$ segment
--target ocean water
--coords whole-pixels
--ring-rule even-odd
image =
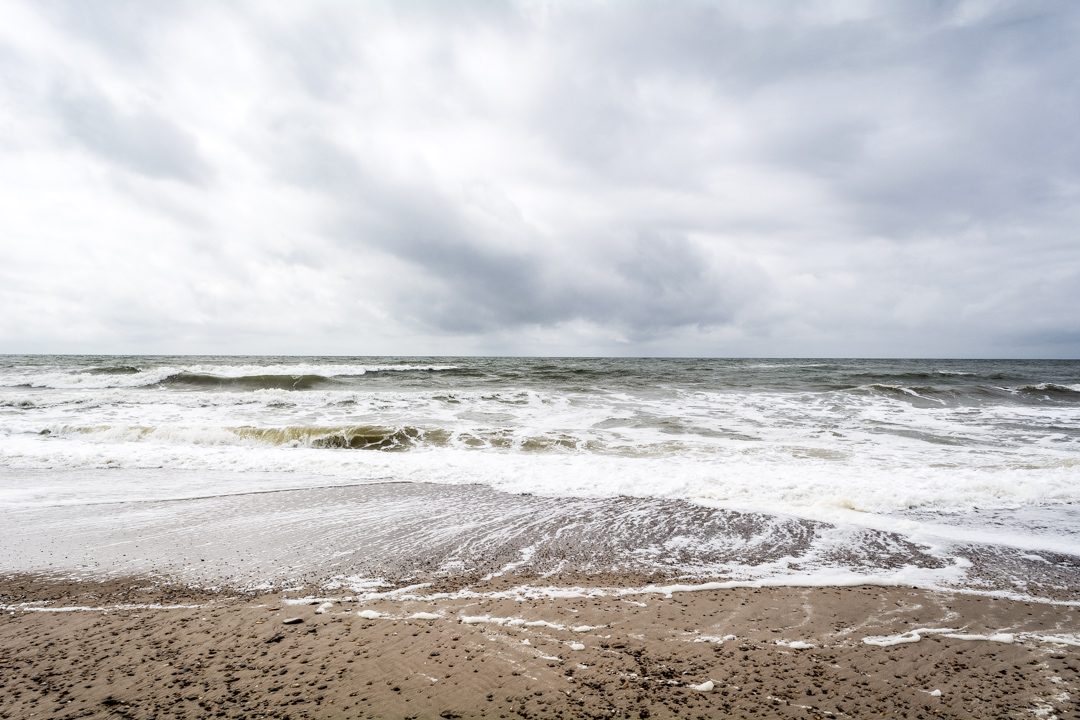
[[[955,584],[971,562],[957,561],[956,547],[992,547],[1068,569],[1080,546],[1080,361],[638,359],[2,356],[0,360],[0,508],[10,518],[87,517],[109,505],[143,503],[175,515],[178,501],[214,502],[268,492],[301,493],[391,483],[468,487],[483,485],[486,507],[498,497],[533,498],[592,505],[636,499],[656,516],[711,510],[827,527],[834,544],[849,543],[852,558],[871,533],[900,539],[945,562],[939,570]],[[783,551],[764,560],[747,550],[741,571],[787,575],[822,570],[802,563],[780,563]],[[738,560],[737,543],[704,572],[732,571]],[[660,543],[694,546],[693,522]],[[444,502],[463,502],[454,527],[468,526],[467,501],[443,494]],[[846,567],[834,552],[831,571],[866,570],[865,558]],[[294,499],[290,505],[309,529],[320,523]],[[702,572],[700,558],[685,563]],[[903,566],[893,553],[886,564]]]

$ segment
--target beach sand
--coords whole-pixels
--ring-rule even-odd
[[[613,575],[543,577],[515,575],[422,588],[383,598],[349,599],[346,591],[212,592],[135,577],[74,581],[38,575],[7,575],[0,584],[0,717],[58,717],[193,718],[197,717],[380,718],[701,718],[734,717],[1078,718],[1080,647],[1065,643],[1080,633],[1080,608],[894,587],[724,589],[687,592],[619,594],[618,590],[645,586],[651,578]],[[960,635],[1010,634],[990,640],[921,633],[918,641],[882,646],[865,643],[865,637],[898,635],[918,628],[953,629]],[[604,590],[592,597],[550,597],[537,590],[562,585]]]

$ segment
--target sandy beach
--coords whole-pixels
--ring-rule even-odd
[[[1075,426],[1077,390],[1046,391],[1072,382],[1073,364],[846,361],[842,363],[535,359],[73,358],[44,357],[0,361],[0,395],[7,424],[0,445],[0,718],[387,718],[946,718],[1080,720],[1080,549],[1075,454],[1062,433]]]
[[[1080,608],[902,588],[786,588],[627,592],[647,585],[648,578],[611,575],[555,579],[517,576],[404,590],[366,599],[305,589],[268,593],[210,592],[133,577],[79,582],[12,574],[0,586],[3,619],[0,623],[0,717],[57,717],[506,718],[735,717],[1077,718]]]

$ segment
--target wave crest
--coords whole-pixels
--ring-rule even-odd
[[[370,374],[393,373],[428,373],[460,370],[456,365],[367,365],[320,363],[298,363],[271,365],[222,365],[218,364],[139,367],[129,365],[101,366],[74,370],[48,369],[20,369],[0,375],[0,387],[22,387],[46,389],[95,389],[157,387],[188,389],[213,389],[228,388],[242,390],[281,388],[303,390]]]
[[[388,428],[377,426],[350,426],[342,427],[228,428],[229,431],[241,437],[254,439],[261,443],[278,446],[300,446],[321,449],[347,449],[397,451],[407,450],[422,442],[439,445],[444,444],[448,439],[448,434],[440,430],[430,430],[413,427]]]
[[[258,375],[248,375],[232,377],[200,373],[179,372],[151,384],[159,386],[198,389],[227,389],[247,391],[269,389],[298,390],[311,390],[335,384],[333,378],[316,374],[294,375],[278,375],[274,374]]]
[[[363,425],[258,427],[124,426],[99,425],[95,426],[54,426],[41,430],[39,434],[60,437],[80,436],[97,443],[151,442],[197,446],[232,445],[252,445],[279,448],[291,447],[317,449],[403,451],[425,447],[455,447],[474,450],[505,450],[529,453],[559,453],[580,451],[651,455],[657,451],[656,447],[607,448],[593,439],[562,433],[520,434],[504,430],[461,432],[436,427]]]
[[[1040,383],[1032,385],[1021,385],[1016,388],[1017,392],[1024,393],[1056,396],[1071,399],[1075,399],[1080,397],[1080,384],[1076,385],[1061,385],[1053,383]]]
[[[127,375],[136,374],[143,371],[140,368],[128,365],[120,365],[118,366],[105,366],[92,368],[85,371],[88,375]]]

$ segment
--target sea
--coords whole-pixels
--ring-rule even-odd
[[[664,576],[685,583],[832,585],[870,583],[940,588],[1062,602],[1080,601],[1080,362],[1015,360],[536,358],[450,357],[6,356],[0,362],[0,571],[82,574],[157,573],[194,581],[269,586],[317,582],[364,588],[515,573],[538,577]]]

